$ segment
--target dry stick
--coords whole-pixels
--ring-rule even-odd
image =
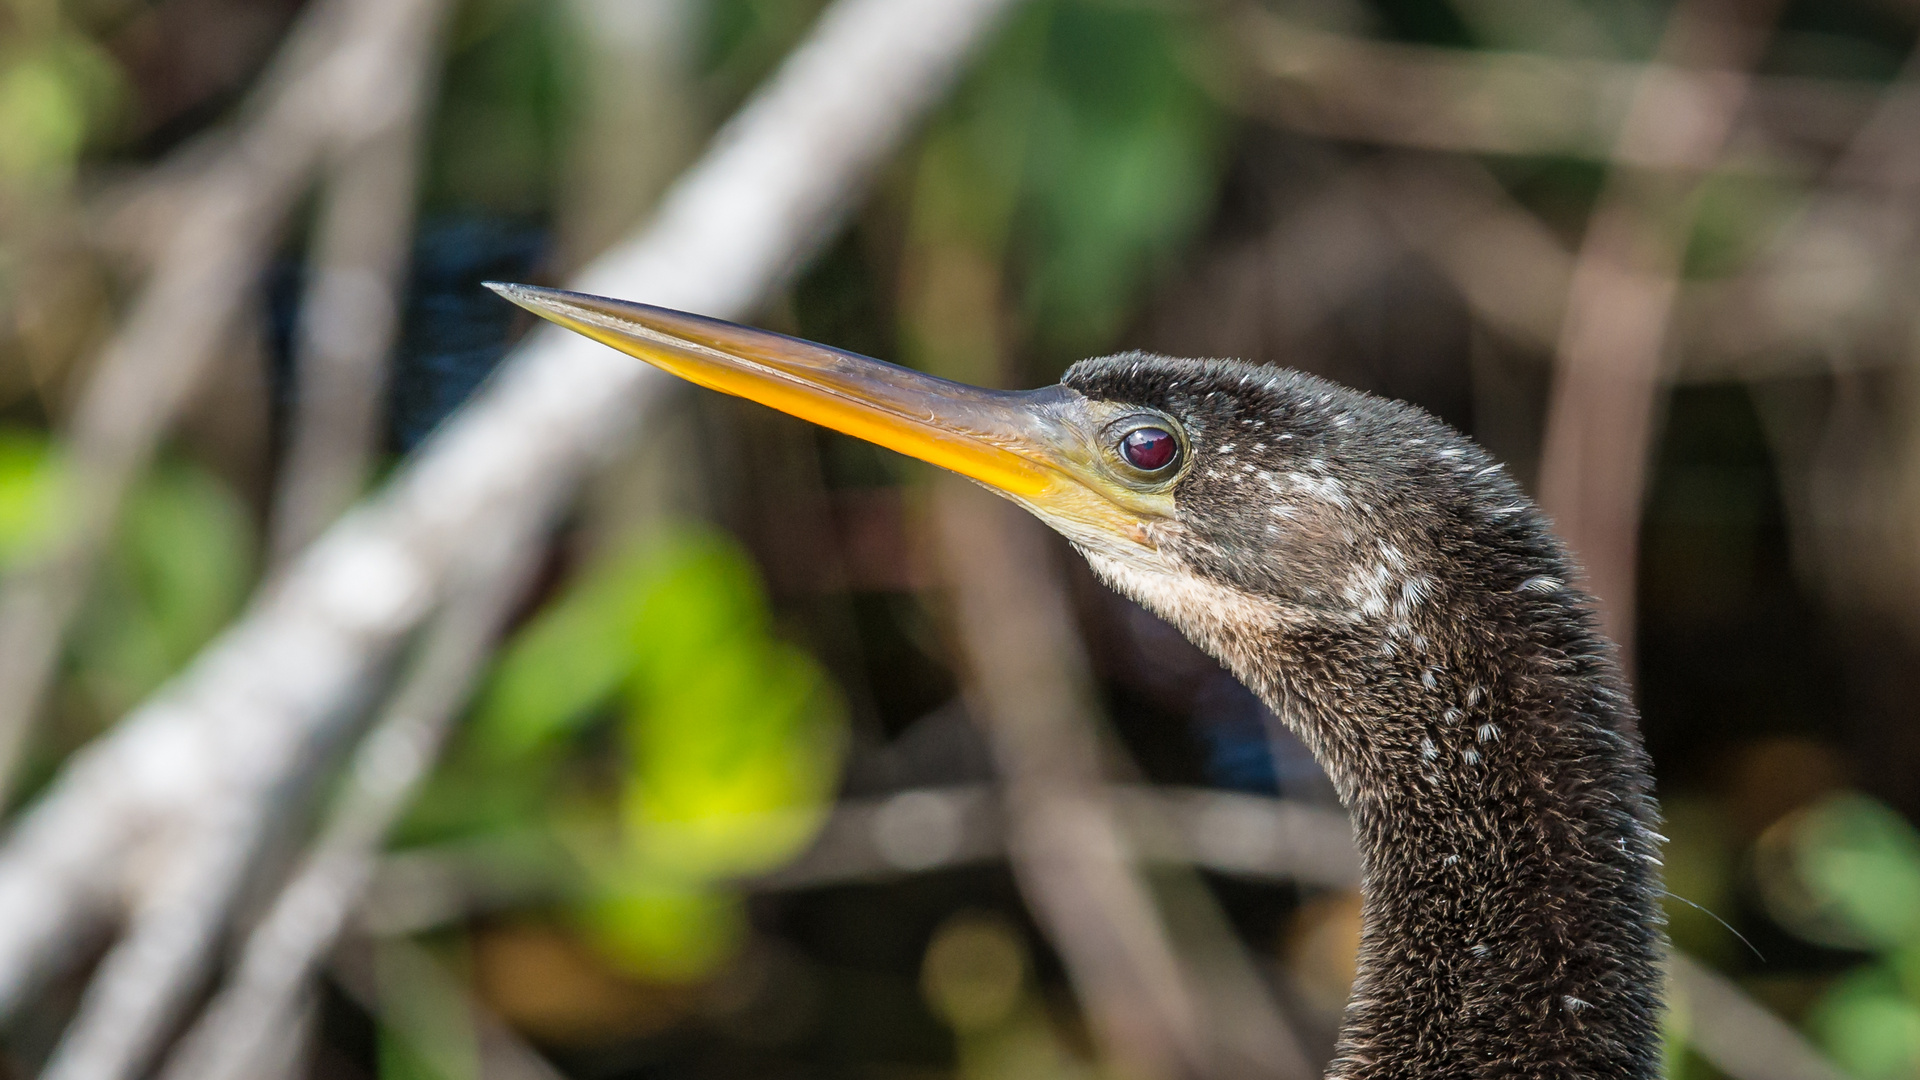
[[[1910,53],[1899,80],[1887,89],[1875,111],[1855,132],[1843,153],[1767,255],[1718,292],[1702,314],[1700,334],[1722,353],[1748,361],[1729,372],[1738,377],[1754,367],[1750,357],[1765,353],[1821,356],[1820,372],[1828,372],[1838,326],[1849,337],[1874,336],[1890,313],[1899,321],[1890,331],[1903,337],[1909,332],[1905,314],[1912,309],[1904,291],[1920,220],[1914,209],[1916,188],[1920,183],[1920,51]],[[1848,356],[1849,364],[1870,359]]]
[[[1349,821],[1338,811],[1276,799],[1215,791],[1117,786],[1108,789],[1138,855],[1155,861],[1180,862],[1247,879],[1292,882],[1324,888],[1359,888],[1360,870]],[[870,803],[839,806],[812,850],[781,871],[745,884],[760,889],[814,888],[934,870],[1012,855],[1011,841],[991,817],[991,791],[983,787],[913,789]],[[1737,984],[1681,952],[1668,954],[1668,975],[1687,1017],[1689,1041],[1709,1062],[1735,1080],[1840,1080],[1840,1073],[1791,1026],[1746,994]],[[439,917],[450,922],[467,914],[463,907],[450,904]]]
[[[702,9],[692,0],[569,0],[570,15],[581,27],[572,77],[578,85],[567,154],[562,166],[555,231],[559,265],[571,271],[642,222],[664,189],[699,149],[701,107],[692,73]]]
[[[1635,579],[1641,504],[1659,394],[1661,361],[1692,221],[1690,198],[1699,178],[1690,172],[1655,175],[1633,168],[1615,168],[1590,219],[1571,279],[1541,457],[1540,503],[1585,569],[1588,588],[1598,601],[1602,625],[1631,668]],[[1690,145],[1705,158],[1722,148],[1745,95],[1748,79],[1741,73],[1759,56],[1775,0],[1685,0],[1671,15],[1660,53],[1667,62],[1716,72],[1681,80],[1661,66],[1649,67],[1621,132],[1619,150],[1623,161],[1646,156],[1649,147]]]
[[[335,0],[315,5],[302,19],[250,111],[250,119],[217,164],[199,178],[149,278],[123,324],[103,349],[64,442],[63,516],[49,548],[0,582],[0,803],[53,672],[65,633],[84,597],[125,497],[255,292],[273,237],[329,139],[353,140],[362,125],[381,116],[392,94],[391,73],[406,70],[429,20],[445,0]]]
[[[538,537],[556,507],[548,505],[477,543],[461,562],[463,586],[446,604],[415,666],[357,755],[342,810],[249,941],[235,985],[217,999],[212,1016],[169,1077],[246,1076],[264,1064],[274,1047],[267,1037],[296,1019],[313,961],[332,940],[368,876],[376,847],[436,758],[438,746],[524,579]],[[202,974],[272,815],[266,792],[227,799],[182,842],[159,890],[137,912],[126,936],[110,951],[87,989],[79,1010],[43,1074],[44,1080],[119,1080],[139,1074]]]
[[[1255,881],[1290,881],[1321,888],[1355,888],[1361,876],[1345,812],[1286,800],[1223,791],[1116,784],[1106,788],[1133,854],[1143,863],[1189,866]],[[910,788],[884,797],[840,801],[807,851],[777,870],[736,882],[748,891],[775,892],[898,880],[908,875],[1005,859],[1008,844],[999,790],[990,784]],[[384,856],[356,922],[365,933],[383,937],[423,933],[473,916],[553,901],[568,887],[570,869],[560,859],[529,858],[523,850],[496,844],[456,843]]]
[[[1107,788],[1137,856],[1151,862],[1184,863],[1209,871],[1256,881],[1289,882],[1320,888],[1353,889],[1360,886],[1360,869],[1349,822],[1341,811],[1266,797],[1202,789],[1114,785]],[[993,789],[983,784],[907,789],[885,797],[840,802],[812,846],[794,862],[770,874],[739,882],[755,892],[809,889],[885,880],[1006,858],[1009,846]],[[551,879],[543,870],[503,867],[501,859],[484,849],[408,852],[382,860],[363,912],[361,929],[383,938],[419,934],[478,915],[553,898]],[[1688,1016],[1689,1038],[1704,1057],[1735,1080],[1837,1080],[1836,1070],[1798,1032],[1714,970],[1676,951],[1669,958],[1669,976]]]
[[[354,757],[337,812],[247,941],[236,971],[175,1053],[162,1080],[222,1080],[254,1074],[271,1031],[297,1011],[309,981],[340,934],[365,887],[386,834],[430,772],[441,747],[523,585],[537,539],[523,535],[471,571],[472,576],[433,619],[419,657]]]
[[[1126,832],[1130,850],[1142,861],[1188,864],[1218,873],[1262,880],[1289,880],[1320,887],[1351,888],[1359,884],[1359,865],[1344,812],[1286,800],[1215,790],[1109,785],[1106,791]],[[1005,827],[992,789],[981,784],[911,790],[872,800],[844,801],[836,808],[813,845],[793,863],[745,884],[756,890],[782,890],[891,879],[926,870],[1001,859],[1006,851]]]
[[[1290,24],[1262,11],[1246,11],[1253,82],[1244,100],[1264,118],[1319,136],[1468,154],[1606,156],[1610,147],[1622,149],[1627,165],[1695,171],[1712,160],[1684,140],[1617,147],[1617,133],[1646,65],[1374,42]],[[1916,174],[1915,141],[1898,139],[1920,114],[1920,86],[1907,78],[1888,88],[1807,79],[1751,78],[1744,105],[1715,169],[1781,169],[1797,144],[1829,148],[1838,132],[1855,132],[1803,219],[1772,256],[1730,283],[1697,287],[1682,374],[1700,378],[1749,377],[1761,359],[1792,370],[1826,349],[1835,324],[1872,316],[1886,296],[1879,286],[1835,292],[1835,279],[1881,283],[1897,280],[1881,219],[1858,211],[1854,188],[1880,188]],[[1556,343],[1572,260],[1556,250],[1558,242],[1504,192],[1468,174],[1485,170],[1456,159],[1431,166],[1397,165],[1381,178],[1379,207],[1488,322],[1527,343]],[[1662,78],[1707,87],[1718,76],[1665,68]],[[1797,161],[1788,171],[1811,178],[1820,168]],[[1836,264],[1836,254],[1854,255],[1854,261]]]
[[[422,56],[393,79],[395,96],[383,104],[380,127],[365,132],[358,145],[343,147],[324,182],[316,255],[301,305],[294,361],[294,407],[289,444],[276,495],[269,546],[272,565],[281,567],[360,497],[378,444],[386,365],[399,325],[399,300],[409,257],[422,120],[437,66]]]
[[[1750,997],[1733,981],[1675,949],[1666,954],[1669,983],[1685,1016],[1690,1044],[1709,1062],[1735,1080],[1843,1080],[1843,1074],[1794,1029]]]
[[[1200,986],[1192,984],[1172,949],[1149,888],[1136,871],[1131,844],[1105,781],[1091,708],[1091,680],[1061,584],[1047,569],[1048,555],[1037,524],[1014,507],[957,478],[941,477],[933,499],[936,540],[947,572],[973,713],[981,719],[1003,780],[1008,852],[1020,887],[1060,953],[1110,1064],[1130,1075],[1145,1077],[1239,1075],[1308,1076],[1305,1056],[1260,987],[1239,986],[1228,1016],[1199,1014]],[[1247,1011],[1262,1014],[1251,1028],[1244,1021]]]
[[[503,531],[572,485],[593,459],[607,452],[667,381],[646,366],[578,336],[541,332],[515,351],[486,392],[439,432],[383,493],[333,526],[182,674],[103,739],[77,754],[0,850],[0,1013],[12,1008],[103,921],[120,893],[141,888],[139,868],[171,862],[164,840],[190,829],[199,808],[241,806],[256,815],[280,780],[305,769],[311,742],[444,592],[473,538]],[[724,316],[740,316],[789,276],[834,230],[861,185],[951,83],[963,58],[1011,5],[1012,0],[836,0],[804,42],[671,191],[649,230],[593,265],[575,285]]]

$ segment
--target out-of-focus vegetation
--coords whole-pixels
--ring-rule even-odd
[[[242,499],[201,465],[178,459],[163,462],[131,495],[96,589],[76,626],[58,712],[66,749],[112,722],[158,688],[240,610],[254,575],[254,529]],[[63,523],[63,479],[57,456],[44,435],[13,429],[0,434],[0,566],[30,558]]]
[[[552,541],[438,771],[399,829],[373,892],[404,916],[358,928],[316,1006],[314,1076],[480,1077],[498,1023],[574,1076],[1094,1076],[1096,1055],[1058,958],[1000,861],[940,857],[942,811],[889,798],[994,780],[985,742],[968,721],[941,578],[923,549],[923,473],[872,448],[729,400],[684,392],[597,474]],[[1530,484],[1539,476],[1562,307],[1592,209],[1607,189],[1622,93],[1592,87],[1655,56],[1672,5],[1645,0],[1030,0],[1022,2],[833,241],[762,314],[761,323],[975,382],[1039,386],[1079,357],[1131,347],[1286,363],[1420,404],[1477,437]],[[1906,74],[1920,14],[1881,0],[1809,0],[1780,7],[1728,145],[1688,191],[1639,538],[1636,682],[1668,818],[1672,937],[1803,1029],[1858,1080],[1920,1078],[1920,724],[1920,481],[1913,314],[1920,213],[1896,150],[1920,143]],[[385,379],[382,469],[412,450],[484,383],[524,325],[480,281],[558,280],[638,220],[661,186],[814,25],[819,0],[461,0],[439,40],[401,332]],[[310,0],[7,0],[0,4],[0,566],[26,568],[67,523],[62,454],[102,342],[152,263],[170,185],[204,153]],[[271,580],[260,556],[296,395],[291,356],[316,225],[299,213],[160,462],[131,489],[65,649],[23,772],[22,805],[74,750],[162,686]],[[1148,783],[1220,787],[1326,804],[1326,785],[1296,742],[1268,741],[1259,703],[1190,646],[1063,559],[1113,735]],[[1328,1053],[1359,924],[1351,893],[1217,875],[1204,880],[1312,1052]],[[838,807],[908,806],[884,872],[793,883],[778,876],[812,847]],[[33,1072],[73,1005],[70,985],[13,1023],[8,1068]],[[1502,83],[1485,73],[1515,55],[1542,60],[1548,83]],[[1674,1075],[1715,1076],[1675,1023]],[[1529,150],[1510,131],[1551,129],[1558,142]],[[1878,151],[1864,143],[1877,115],[1894,130]]]
[[[745,912],[727,879],[771,870],[793,857],[812,838],[834,795],[845,736],[843,711],[823,671],[805,653],[773,636],[757,576],[736,545],[719,536],[693,533],[653,539],[590,570],[508,643],[476,711],[469,742],[420,810],[417,839],[484,836],[542,827],[579,858],[588,879],[572,913],[604,957],[637,975],[676,981],[711,975],[745,941]]]
[[[1757,846],[1759,878],[1770,913],[1801,936],[1831,946],[1870,953],[1873,959],[1837,979],[1815,1003],[1808,1023],[1841,1066],[1861,1077],[1906,1077],[1920,1069],[1920,831],[1879,803],[1855,794],[1841,794],[1802,809],[1770,827]]]

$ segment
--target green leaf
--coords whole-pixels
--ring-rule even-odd
[[[738,895],[650,876],[601,893],[581,909],[580,916],[594,944],[601,954],[631,974],[664,981],[691,981],[710,974],[737,950],[748,932],[744,907]]]
[[[480,210],[506,216],[539,216],[553,206],[578,94],[574,38],[567,23],[565,5],[527,0],[477,0],[458,6],[427,144],[421,199],[430,212]]]
[[[767,618],[751,563],[726,539],[698,531],[678,531],[633,545],[585,573],[559,600],[518,633],[503,654],[480,700],[475,739],[489,756],[499,760],[519,757],[557,738],[574,733],[638,678],[661,684],[739,634],[765,635]]]
[[[376,942],[373,950],[374,972],[379,996],[377,1057],[380,1080],[477,1080],[482,1075],[480,1046],[471,1007],[456,981],[437,969],[437,962],[420,947],[405,941],[394,943]]]
[[[544,793],[547,820],[580,859],[591,886],[577,911],[610,959],[638,974],[677,979],[699,976],[729,956],[744,932],[737,899],[718,883],[725,878],[770,869],[805,847],[825,817],[836,785],[845,730],[845,712],[826,675],[806,653],[774,637],[769,607],[751,559],[730,539],[708,530],[681,528],[636,544],[590,570],[509,644],[480,703],[473,740],[482,760],[454,767],[436,786],[441,809],[456,804],[470,821],[501,823],[495,810],[526,805],[529,792]],[[626,757],[613,829],[600,825],[609,815],[590,786],[546,789],[557,754],[532,767],[519,764],[577,733],[616,702],[623,706]]]
[[[484,755],[496,761],[520,757],[561,736],[572,732],[614,697],[629,678],[637,662],[628,633],[636,590],[644,586],[641,568],[622,562],[591,574],[516,635],[499,660],[478,705],[474,741]]]
[[[659,685],[637,702],[630,729],[636,759],[625,802],[635,848],[649,864],[681,874],[720,877],[769,869],[788,859],[811,838],[825,814],[837,776],[844,717],[822,674],[806,655],[778,643],[749,641],[710,654],[670,684]]]
[[[1920,834],[1898,814],[1876,801],[1852,793],[1832,798],[1807,811],[1794,826],[1793,843],[1795,869],[1805,890],[1821,909],[1821,915],[1849,928],[1864,945],[1885,951],[1920,942]]]
[[[631,695],[627,730],[633,761],[624,802],[633,849],[650,865],[676,874],[712,877],[767,869],[790,857],[816,830],[836,781],[845,718],[824,674],[805,653],[771,637],[766,605],[751,564],[737,547],[710,535],[686,534],[660,551],[659,575],[633,627],[635,652],[645,658]]]
[[[7,49],[0,57],[0,177],[39,187],[66,182],[92,130],[103,122],[121,96],[123,85],[118,68],[104,51],[82,35],[56,33],[28,47]]]
[[[247,512],[236,496],[205,470],[174,462],[157,467],[132,494],[122,518],[114,554],[75,636],[74,658],[81,680],[102,712],[113,716],[133,705],[181,667],[240,609],[253,576],[254,540]]]
[[[1026,307],[1042,337],[1061,349],[1093,348],[1114,336],[1140,288],[1197,230],[1214,199],[1224,125],[1217,106],[1187,74],[1185,51],[1208,54],[1211,44],[1172,9],[1094,0],[1055,3],[1046,52],[1045,87],[1032,117],[1026,177],[1029,193],[1017,219],[1018,254],[1026,272]]]
[[[1685,256],[1685,272],[1692,277],[1723,277],[1737,274],[1768,249],[1780,231],[1804,208],[1804,196],[1797,187],[1777,178],[1718,174],[1706,178],[1695,195],[1696,205],[1693,230]]]
[[[1828,992],[1808,1020],[1819,1042],[1843,1069],[1861,1080],[1906,1080],[1920,1071],[1920,1006],[1901,992],[1897,979],[1883,966],[1874,966],[1849,976]]]
[[[0,429],[0,566],[26,555],[52,532],[57,507],[56,482],[49,445],[44,436],[15,429]]]

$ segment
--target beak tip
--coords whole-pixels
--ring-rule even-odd
[[[480,283],[486,288],[508,301],[537,314],[549,305],[541,303],[545,295],[556,291],[523,284],[497,281],[487,281]]]

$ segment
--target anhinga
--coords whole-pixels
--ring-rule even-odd
[[[1363,930],[1357,977],[1330,1075],[1334,1077],[1641,1078],[1657,1076],[1661,932],[1655,802],[1634,708],[1561,543],[1502,468],[1468,440],[1417,408],[1354,391],[1304,374],[1242,363],[1129,353],[1076,363],[1057,386],[1023,393],[978,389],[785,336],[639,304],[527,286],[495,285],[502,295],[541,316],[701,385],[754,400],[958,472],[1018,502],[1069,539],[1103,580],[1163,617],[1227,666],[1297,731],[1330,775],[1352,816],[1363,861]]]

